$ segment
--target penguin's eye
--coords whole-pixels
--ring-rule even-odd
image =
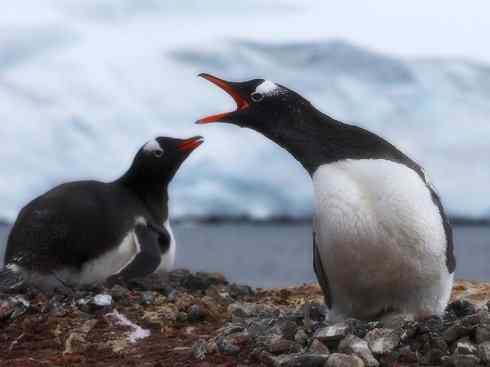
[[[153,153],[153,154],[156,158],[160,158],[162,157],[164,152],[162,151],[164,150],[155,150]]]
[[[252,101],[257,102],[259,102],[263,100],[264,96],[263,94],[258,92],[255,92],[251,94],[251,97]]]

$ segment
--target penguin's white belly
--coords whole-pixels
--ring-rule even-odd
[[[316,240],[323,266],[329,280],[332,299],[332,318],[350,316],[364,318],[378,314],[387,309],[416,314],[442,312],[448,300],[452,284],[452,277],[446,268],[446,239],[441,216],[424,181],[412,170],[401,164],[386,160],[346,160],[320,166],[313,176],[315,199],[315,224]]]
[[[105,253],[97,258],[90,261],[83,265],[81,273],[78,275],[73,275],[73,282],[80,284],[91,284],[104,281],[110,276],[118,273],[133,261],[136,256],[140,251],[140,245],[135,234],[132,230],[124,238],[119,245],[114,249]]]
[[[167,252],[161,254],[161,262],[159,266],[155,272],[158,273],[162,273],[170,271],[173,267],[175,262],[176,250],[176,245],[175,238],[168,219],[164,224],[165,229],[168,231],[170,238],[170,245]]]

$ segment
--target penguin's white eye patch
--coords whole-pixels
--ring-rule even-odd
[[[151,140],[144,145],[143,150],[144,151],[146,152],[163,151],[162,147],[160,145],[157,140]]]
[[[272,82],[268,80],[266,80],[257,86],[255,90],[252,94],[252,96],[256,93],[262,94],[264,96],[271,95],[280,94],[282,90],[279,86]]]
[[[153,153],[153,155],[157,158],[159,158],[163,156],[164,152],[162,149],[158,149],[160,150],[155,150]]]

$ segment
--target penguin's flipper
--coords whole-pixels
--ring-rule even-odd
[[[159,243],[159,234],[149,228],[145,225],[137,225],[135,229],[135,238],[138,243],[140,250],[133,260],[115,276],[120,279],[124,280],[128,280],[135,278],[143,277],[152,273],[157,269],[161,261],[161,255]]]
[[[313,260],[314,270],[318,280],[320,286],[323,292],[326,305],[331,309],[332,303],[332,299],[329,284],[328,278],[325,272],[325,270],[322,264],[320,254],[316,242],[316,234],[317,233],[313,232]]]
[[[160,250],[162,254],[166,253],[170,246],[171,242],[171,237],[169,233],[165,227],[162,227],[154,224],[150,222],[149,224],[148,222],[148,228],[154,231],[158,234],[158,240],[160,248]]]
[[[4,269],[0,270],[0,291],[14,291],[21,288],[24,285],[25,281],[23,274],[20,272],[15,271],[7,264]]]

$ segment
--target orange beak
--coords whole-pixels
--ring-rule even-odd
[[[190,152],[192,151],[202,144],[204,141],[203,137],[199,136],[196,136],[182,141],[177,147],[181,152]]]
[[[216,114],[203,118],[202,118],[195,122],[198,124],[205,124],[214,122],[218,122],[225,118],[230,114],[239,110],[245,109],[249,107],[249,102],[240,95],[233,86],[232,83],[218,78],[209,74],[202,73],[198,75],[198,76],[203,78],[218,86],[231,96],[237,105],[237,109],[235,111]]]

